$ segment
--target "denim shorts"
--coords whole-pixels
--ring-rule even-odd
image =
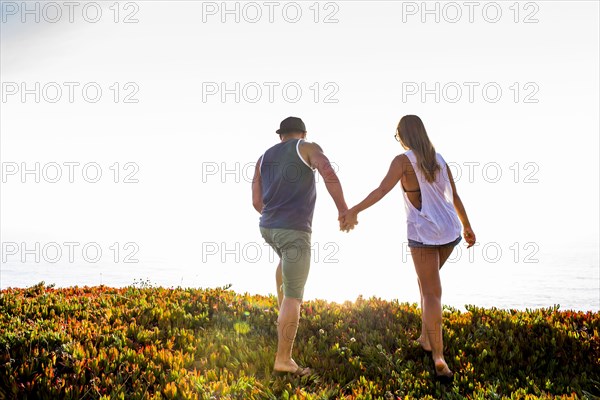
[[[268,228],[260,227],[261,234],[264,239],[281,258],[283,287],[284,296],[302,300],[305,286],[310,269],[311,253],[311,233],[297,230]]]
[[[424,244],[421,242],[416,241],[411,239],[408,239],[408,247],[411,248],[439,248],[451,246],[453,247],[457,245],[462,240],[461,236],[458,237],[458,238],[451,242],[445,244],[437,245]]]

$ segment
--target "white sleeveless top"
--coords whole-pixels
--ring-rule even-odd
[[[408,230],[408,238],[429,245],[440,245],[450,243],[459,237],[461,232],[461,225],[454,207],[453,198],[453,193],[445,162],[440,154],[436,152],[436,159],[441,168],[436,173],[434,182],[428,182],[416,163],[416,157],[411,149],[404,153],[410,161],[417,177],[421,193],[421,210],[416,209],[409,200],[407,193],[403,191],[406,210]]]

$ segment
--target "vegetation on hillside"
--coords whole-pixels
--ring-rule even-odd
[[[43,283],[24,289],[8,289],[0,292],[0,399],[324,399],[471,398],[476,399],[595,398],[600,392],[600,313],[561,311],[557,308],[524,311],[487,309],[469,306],[466,313],[451,308],[444,311],[445,358],[456,375],[453,383],[445,386],[433,381],[433,362],[414,341],[420,331],[420,312],[416,305],[362,298],[342,304],[314,301],[304,303],[294,354],[296,362],[313,368],[315,375],[303,378],[273,377],[271,371],[276,343],[276,298],[236,293],[227,289],[173,289],[146,287],[79,287],[56,289]]]

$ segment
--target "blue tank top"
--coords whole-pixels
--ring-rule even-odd
[[[264,206],[260,219],[260,226],[266,228],[290,229],[311,232],[312,222],[316,198],[315,173],[301,157],[299,151],[299,146],[302,139],[294,139],[279,143],[267,150],[262,157],[260,168],[262,187],[262,198]]]

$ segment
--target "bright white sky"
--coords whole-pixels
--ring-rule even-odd
[[[40,24],[30,14],[22,24],[20,3],[2,2],[1,61],[2,98],[0,123],[3,172],[20,163],[99,163],[103,177],[95,184],[85,182],[77,166],[74,184],[68,182],[66,165],[60,182],[21,183],[19,174],[6,176],[1,191],[2,242],[99,242],[106,256],[99,264],[68,264],[55,279],[66,284],[99,284],[102,270],[105,284],[128,284],[135,278],[147,278],[159,284],[209,286],[233,283],[235,290],[257,293],[273,292],[273,267],[258,231],[258,215],[251,207],[250,182],[253,162],[279,139],[274,133],[281,119],[294,114],[306,122],[309,140],[317,141],[337,167],[350,207],[361,199],[381,181],[393,157],[403,151],[392,137],[399,118],[407,113],[421,116],[437,149],[462,177],[456,183],[482,247],[488,244],[503,251],[495,264],[486,260],[480,246],[444,271],[445,296],[458,304],[487,302],[486,295],[518,289],[528,293],[545,284],[544,295],[526,304],[551,305],[561,301],[552,297],[553,285],[571,279],[571,290],[586,287],[583,302],[598,308],[599,175],[598,2],[545,1],[518,5],[518,24],[512,2],[498,2],[502,15],[497,23],[485,22],[496,15],[491,3],[481,2],[469,23],[469,8],[458,1],[463,17],[454,24],[456,9],[439,2],[440,22],[431,13],[423,24],[421,3],[358,1],[320,3],[317,24],[313,2],[296,2],[302,13],[299,23],[287,23],[281,12],[286,7],[288,19],[296,17],[293,4],[279,2],[269,23],[269,8],[262,3],[238,3],[240,23],[230,14],[222,24],[221,3],[145,1],[120,4],[117,24],[112,2],[102,2],[102,16],[97,23],[85,22],[81,7],[74,10],[74,23],[69,23],[66,5],[59,23],[49,23],[56,10],[40,10]],[[320,180],[313,237],[318,253],[306,291],[307,298],[352,299],[361,294],[417,301],[412,262],[401,250],[406,238],[402,197],[398,189],[360,217],[360,225],[350,235],[338,232],[335,208]],[[17,255],[4,260],[0,287],[36,282],[55,267],[20,263]],[[139,264],[111,263],[111,243],[137,243]],[[50,85],[37,104],[31,94],[21,101],[21,81],[29,86],[58,82],[64,97],[50,104],[56,89]],[[85,101],[80,88],[93,81],[104,91],[98,103]],[[120,182],[136,163],[138,183],[112,183],[114,162],[120,163]],[[441,98],[410,93],[423,82],[431,90],[439,81]],[[231,89],[240,82],[239,103],[233,95],[209,94],[223,82]],[[288,99],[299,86],[303,94],[295,104],[285,98],[281,88],[289,83]],[[481,88],[488,83],[490,98],[500,86],[502,94],[497,102],[486,101]],[[539,264],[524,263],[526,256],[537,247]],[[77,82],[71,104],[65,82]],[[122,102],[136,88],[135,104]],[[261,99],[253,103],[257,84],[263,90]],[[258,4],[263,19],[251,22]],[[120,102],[112,101],[118,81]],[[453,104],[457,85],[463,97]],[[473,102],[466,82],[474,82]],[[87,18],[95,18],[94,7],[87,9]],[[127,14],[138,23],[122,23]],[[327,14],[338,23],[322,23]],[[269,85],[274,86],[273,101],[269,101]],[[241,251],[227,255],[223,250],[237,248]],[[324,102],[329,93],[338,103]],[[538,23],[523,23],[527,16]],[[538,103],[525,103],[527,95]],[[498,168],[502,175],[493,183]]]

